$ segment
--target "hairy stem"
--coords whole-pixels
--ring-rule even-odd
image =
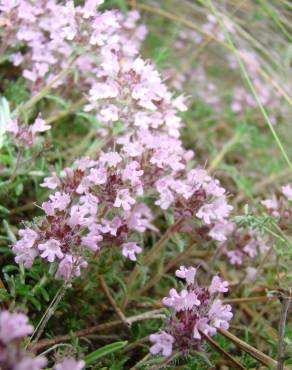
[[[283,370],[284,368],[285,354],[285,346],[286,348],[285,341],[285,330],[288,313],[291,302],[291,297],[283,296],[279,299],[282,304],[280,320],[279,327],[279,334],[278,355],[278,365],[277,370]]]

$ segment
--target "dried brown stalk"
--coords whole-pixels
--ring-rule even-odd
[[[227,352],[215,341],[212,338],[200,331],[200,333],[213,348],[224,357],[237,369],[246,370],[246,368],[238,361]]]
[[[217,331],[230,340],[238,347],[244,351],[248,353],[254,358],[264,365],[269,366],[275,369],[277,368],[278,362],[273,359],[267,355],[248,344],[229,332],[223,329],[220,329]]]
[[[122,311],[117,305],[112,295],[111,294],[109,289],[103,276],[99,276],[99,280],[103,291],[113,307],[119,318],[123,321],[125,325],[130,326],[131,326],[131,324],[127,319],[123,312]]]

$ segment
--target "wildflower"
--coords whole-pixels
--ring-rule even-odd
[[[149,340],[153,343],[154,343],[152,347],[150,348],[150,352],[155,355],[161,352],[163,356],[167,357],[171,355],[172,351],[172,347],[174,342],[174,338],[169,334],[163,331],[159,332],[160,333],[150,335]]]
[[[118,153],[114,152],[108,152],[110,153],[106,153],[102,154],[99,160],[102,164],[106,164],[110,167],[116,167],[118,163],[120,163],[122,160],[121,156]]]
[[[63,254],[60,247],[60,243],[59,241],[54,239],[51,239],[47,241],[47,242],[39,244],[38,247],[39,250],[43,251],[43,252],[40,257],[47,258],[49,262],[54,262],[54,261],[56,257],[60,259],[63,257]]]
[[[226,281],[222,281],[220,277],[218,276],[214,276],[212,279],[211,286],[210,284],[209,290],[211,294],[213,294],[217,292],[221,292],[224,293],[228,292],[228,287],[229,283]]]
[[[49,189],[56,189],[61,184],[59,178],[56,176],[50,176],[52,177],[48,177],[44,178],[44,182],[41,184],[40,185],[41,187],[45,187]]]
[[[25,125],[27,124],[19,125],[17,120],[10,120],[6,125],[6,130],[12,134],[13,134],[13,138],[17,146],[23,146],[29,148],[34,144],[38,134],[47,131],[52,127],[50,125],[46,124],[46,122],[42,119],[40,114],[32,125]]]
[[[95,185],[101,185],[106,183],[107,179],[107,172],[105,168],[91,168],[90,171],[89,176],[88,174],[87,178],[90,182],[91,183]]]
[[[292,187],[289,185],[284,186],[282,188],[282,192],[286,198],[290,201],[292,200]]]
[[[133,261],[136,261],[136,254],[138,254],[142,252],[142,248],[137,245],[136,243],[132,242],[127,242],[129,243],[124,243],[122,246],[122,254],[126,257]]]
[[[186,268],[185,266],[181,266],[176,272],[176,276],[186,279],[187,285],[181,292],[177,292],[175,289],[171,289],[168,296],[162,299],[163,304],[174,309],[165,324],[163,330],[156,334],[150,336],[150,341],[156,343],[150,349],[151,354],[156,354],[160,352],[165,356],[170,356],[173,350],[180,351],[186,353],[193,349],[199,349],[204,338],[201,333],[212,336],[216,334],[218,328],[228,329],[229,323],[232,317],[231,306],[223,304],[221,300],[217,297],[218,292],[228,292],[228,283],[221,280],[218,276],[214,276],[209,287],[196,287],[194,279],[197,269],[193,267]]]
[[[54,370],[81,370],[84,368],[85,364],[85,362],[81,360],[82,361],[77,361],[74,359],[70,358],[66,358],[62,361],[63,362],[56,365],[55,364]]]
[[[115,207],[122,207],[125,211],[129,211],[130,210],[132,205],[135,204],[135,199],[134,199],[131,197],[128,189],[122,189],[118,191],[116,199],[113,205]]]
[[[2,311],[0,314],[0,340],[6,344],[15,339],[18,338],[24,337],[32,333],[33,327],[28,324],[28,320],[27,316],[21,313],[10,313],[7,311]]]
[[[31,358],[32,357],[27,357],[19,361],[13,368],[13,370],[38,370],[43,369],[46,365],[48,360],[43,357]]]
[[[18,370],[41,370],[47,365],[47,361],[44,357],[40,356],[36,358],[29,353],[26,353],[19,345],[19,340],[29,335],[33,332],[33,327],[28,322],[28,317],[22,313],[11,313],[8,311],[2,311],[0,314],[0,343],[1,347],[0,362],[0,368]]]
[[[42,119],[40,115],[36,118],[36,119],[34,123],[31,127],[31,131],[33,136],[35,136],[36,133],[40,132],[44,132],[50,129],[51,127],[50,125],[46,124],[46,122]]]
[[[176,271],[176,276],[180,278],[185,279],[188,285],[190,285],[194,283],[195,277],[197,270],[196,268],[192,267],[187,268],[184,266],[180,266],[180,269]]]

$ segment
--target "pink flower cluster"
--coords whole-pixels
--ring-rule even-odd
[[[4,370],[39,370],[44,368],[48,361],[43,357],[34,358],[19,347],[18,340],[23,338],[32,333],[33,327],[29,325],[27,316],[21,313],[11,313],[7,311],[2,311],[0,314],[0,368]]]
[[[280,95],[271,84],[267,83],[260,75],[260,61],[258,57],[255,52],[245,49],[239,49],[238,52],[239,57],[242,61],[246,68],[249,76],[253,84],[255,90],[259,99],[263,105],[268,107],[272,110],[277,108],[277,103],[280,97]],[[231,108],[235,113],[242,112],[246,109],[246,107],[253,109],[257,107],[257,103],[252,93],[241,86],[239,86],[234,89],[233,99],[231,104]],[[231,68],[235,70],[238,69],[238,63],[236,57],[233,55],[229,55],[229,64]],[[275,123],[275,118],[273,115],[271,120]]]
[[[20,346],[19,340],[22,339],[33,332],[33,327],[28,322],[28,317],[22,313],[11,313],[8,311],[0,311],[0,368],[3,370],[39,370],[44,369],[47,364],[47,359],[42,356],[35,357],[31,354],[23,350]],[[53,370],[82,370],[85,364],[84,361],[76,361],[70,358],[66,358],[60,363],[54,366]]]
[[[74,6],[73,1],[66,1],[65,4],[52,0],[33,1],[29,0],[0,0],[0,9],[2,26],[0,33],[2,41],[1,53],[12,50],[10,57],[13,64],[22,68],[23,72],[23,77],[27,79],[33,91],[38,91],[41,87],[55,78],[61,70],[65,68],[69,58],[75,55],[79,55],[74,64],[74,69],[79,77],[78,87],[84,86],[89,87],[95,79],[98,72],[98,65],[96,53],[99,52],[101,59],[101,64],[107,64],[107,54],[112,49],[117,50],[117,45],[123,45],[123,50],[131,54],[139,48],[140,41],[144,38],[146,31],[143,25],[135,28],[135,23],[139,17],[138,12],[130,12],[126,18],[120,13],[116,11],[106,11],[102,13],[97,11],[97,8],[104,0],[85,0],[84,5]],[[73,79],[67,79],[66,83],[69,92],[73,82]],[[54,88],[64,83],[64,79],[55,83]]]
[[[32,125],[24,125],[26,124],[20,125],[18,124],[17,120],[10,120],[6,125],[6,131],[12,134],[15,144],[19,147],[23,147],[27,148],[31,147],[34,143],[36,139],[38,134],[50,130],[51,126],[47,124],[42,118],[40,114],[35,120]]]
[[[240,266],[246,264],[250,265],[251,261],[257,257],[264,254],[268,250],[267,241],[265,237],[259,231],[251,229],[246,230],[242,228],[238,227],[232,222],[226,223],[226,228],[225,240],[219,243],[218,248],[222,248],[223,252],[227,257],[231,264]]]
[[[214,276],[209,287],[198,287],[195,282],[195,277],[197,269],[193,267],[187,268],[182,266],[176,272],[176,276],[186,281],[186,287],[179,292],[175,289],[171,289],[168,296],[163,299],[163,304],[172,309],[172,314],[166,323],[164,329],[157,333],[150,335],[150,340],[153,344],[149,351],[153,354],[160,354],[167,357],[171,355],[173,351],[179,351],[185,353],[191,351],[192,349],[199,350],[205,335],[214,336],[219,328],[228,329],[230,321],[233,315],[231,311],[231,306],[223,304],[218,297],[218,293],[224,293],[228,292],[228,282],[224,281],[218,276]]]
[[[117,120],[123,124],[123,132],[110,140],[105,152],[101,153],[98,158],[80,158],[72,168],[65,168],[63,173],[46,178],[42,186],[56,191],[41,206],[45,213],[44,218],[19,231],[20,239],[13,247],[17,263],[22,263],[29,268],[37,256],[57,265],[56,276],[68,280],[72,275],[79,276],[81,267],[86,267],[89,255],[109,246],[115,246],[121,249],[123,255],[134,261],[142,250],[140,243],[142,233],[148,230],[156,230],[152,223],[154,214],[172,208],[175,220],[180,218],[184,220],[181,231],[191,232],[204,224],[210,231],[209,236],[217,240],[217,236],[212,231],[216,225],[225,223],[232,208],[227,202],[225,189],[202,168],[190,168],[194,152],[185,150],[180,139],[181,118],[179,113],[186,110],[183,96],[173,96],[152,64],[138,57],[138,45],[142,38],[143,28],[135,32],[131,40],[127,40],[116,27],[110,35],[114,42],[104,43],[99,52],[101,63],[91,70],[95,76],[91,81],[88,97],[89,101],[85,109],[95,113],[98,120],[104,124],[103,134],[110,138],[113,125]],[[70,8],[75,15],[70,29],[72,41],[81,36],[74,31],[80,20],[83,28],[88,23],[96,22],[89,17],[84,17],[84,8]],[[136,12],[131,12],[125,20],[118,13],[106,12],[98,15],[102,19],[106,18],[110,24],[115,23],[109,16],[115,14],[115,19],[120,19],[125,29],[131,30],[138,16]]]
[[[240,80],[240,69],[236,57],[231,53],[220,53],[219,60],[214,62],[214,58],[202,58],[199,64],[192,69],[187,61],[188,55],[185,58],[180,55],[176,67],[166,71],[172,85],[179,91],[189,92],[192,96],[196,96],[203,102],[211,106],[214,111],[219,113],[224,110],[224,106],[228,105],[235,114],[241,114],[247,110],[253,110],[257,108],[257,102],[250,90],[243,86]],[[243,47],[238,49],[238,55],[245,67],[252,82],[258,97],[263,105],[268,107],[270,112],[272,113],[270,117],[273,123],[276,123],[276,115],[284,109],[279,109],[279,103],[280,95],[272,85],[264,79],[261,73],[261,65],[262,61],[259,55],[254,50]],[[208,14],[204,23],[202,23],[201,28],[206,34],[201,34],[193,30],[186,29],[179,32],[174,46],[178,49],[179,53],[186,53],[190,54],[190,50],[196,49],[200,44],[205,42],[207,35],[213,36],[218,41],[227,41],[221,25],[213,14]],[[231,36],[233,40],[237,41],[239,45],[244,45],[244,41],[240,32],[238,32],[236,24],[230,19],[226,17],[221,19],[225,28]],[[212,76],[210,69],[221,65],[225,68],[228,68],[228,73],[232,74],[231,83],[227,86],[222,84],[222,80]],[[214,43],[208,43],[209,53],[218,54],[218,50],[212,50]],[[232,90],[232,95],[221,94],[227,90]],[[290,86],[286,86],[287,92]],[[196,88],[194,92],[194,84]]]
[[[291,205],[292,199],[292,187],[289,183],[281,188],[281,194],[277,195],[274,194],[272,198],[266,199],[260,202],[266,209],[271,216],[279,220],[281,226],[285,228],[290,221],[292,213],[292,209]]]

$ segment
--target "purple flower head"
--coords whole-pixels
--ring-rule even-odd
[[[172,347],[174,342],[174,338],[169,334],[163,331],[159,332],[160,333],[150,335],[149,340],[153,343],[154,343],[150,349],[150,352],[155,355],[161,352],[163,356],[167,357],[171,355],[172,351]]]
[[[136,243],[132,242],[127,242],[129,243],[124,243],[122,246],[122,254],[126,257],[133,261],[136,261],[136,254],[138,254],[142,252],[142,248],[137,245]]]
[[[44,178],[44,182],[41,184],[40,185],[41,187],[45,187],[49,189],[56,189],[59,185],[60,187],[60,181],[58,177],[56,176],[50,176],[52,177],[48,177]]]
[[[131,197],[128,189],[121,189],[123,190],[119,190],[115,201],[113,205],[115,206],[113,207],[122,207],[125,211],[129,211],[130,210],[132,205],[136,202],[134,198]]]
[[[292,200],[292,187],[291,185],[287,185],[282,187],[282,192],[285,197],[290,201]]]
[[[43,357],[32,358],[30,357],[24,357],[22,360],[13,367],[13,370],[40,370],[44,368],[47,364],[47,359]]]
[[[212,279],[211,284],[209,288],[209,292],[212,294],[216,293],[216,292],[220,293],[218,292],[224,293],[228,292],[228,288],[229,284],[227,281],[222,281],[220,277],[218,276],[214,276]]]
[[[186,268],[182,266],[176,272],[176,276],[186,279],[186,288],[178,292],[174,289],[170,289],[169,296],[162,299],[164,305],[173,309],[171,316],[168,318],[162,331],[150,337],[150,340],[157,343],[149,349],[152,354],[161,352],[165,356],[170,356],[164,353],[163,349],[169,353],[174,349],[186,353],[193,349],[199,350],[205,334],[212,336],[216,334],[218,328],[222,328],[227,329],[232,316],[231,305],[224,305],[221,300],[217,298],[218,292],[228,292],[228,283],[221,280],[218,276],[214,276],[209,287],[196,287],[194,280],[197,269],[193,267]],[[170,336],[169,338],[165,334]]]
[[[49,262],[54,262],[56,258],[56,257],[60,259],[63,258],[63,254],[60,247],[60,243],[59,241],[54,239],[51,239],[47,241],[47,242],[39,244],[38,247],[39,250],[43,251],[41,255],[42,258],[46,258]]]
[[[24,337],[32,333],[33,327],[28,324],[28,317],[21,313],[11,313],[8,311],[2,311],[0,314],[0,341],[6,344],[15,339]]]
[[[46,124],[46,123],[41,117],[41,115],[39,115],[36,119],[34,123],[31,127],[32,134],[34,135],[39,132],[44,132],[50,129],[51,127],[50,125]]]
[[[62,362],[56,365],[55,364],[54,370],[81,370],[84,368],[85,364],[85,362],[81,360],[79,361],[76,360],[72,358],[65,358]]]
[[[185,279],[188,285],[194,284],[195,277],[197,270],[196,268],[192,267],[187,268],[184,266],[180,266],[180,269],[176,271],[175,275],[180,278]]]
[[[232,307],[229,305],[224,305],[220,299],[215,299],[210,308],[208,316],[212,323],[215,328],[221,328],[227,330],[229,327],[229,322],[233,316],[232,311],[231,313]]]

